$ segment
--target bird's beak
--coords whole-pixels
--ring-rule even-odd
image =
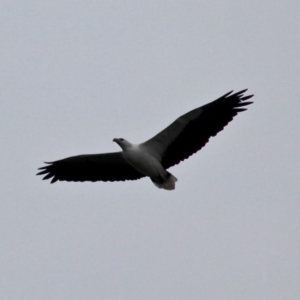
[[[113,142],[117,142],[117,139],[115,138],[114,137]]]

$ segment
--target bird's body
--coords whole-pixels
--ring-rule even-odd
[[[253,102],[244,102],[254,95],[244,96],[243,94],[246,90],[233,94],[230,92],[214,101],[187,113],[178,118],[170,125],[152,138],[141,144],[133,144],[122,138],[113,140],[122,148],[122,152],[86,155],[80,155],[48,163],[48,165],[41,168],[37,175],[45,175],[44,179],[48,179],[52,178],[51,183],[58,181],[114,181],[135,180],[146,176],[150,178],[157,187],[168,190],[175,190],[175,183],[178,179],[166,170],[192,155],[198,151],[209,141],[210,137],[214,136],[220,131],[239,113],[247,109],[243,108]]]
[[[125,160],[128,163],[138,171],[143,174],[150,177],[155,177],[160,175],[164,173],[164,169],[159,161],[153,156],[146,151],[143,151],[140,146],[141,145],[133,145],[128,148],[124,149],[123,149],[122,153]]]
[[[147,147],[143,145],[135,145],[131,143],[124,139],[113,139],[122,149],[122,154],[126,162],[139,172],[144,175],[149,177],[157,187],[169,190],[175,189],[175,182],[178,180],[173,175],[166,171],[160,162],[158,158],[154,157],[158,155],[156,155],[150,151],[148,151]]]

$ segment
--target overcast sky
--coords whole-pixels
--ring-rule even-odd
[[[5,300],[126,299],[160,299],[255,300],[300,299],[300,190],[299,186],[300,110],[300,4],[298,0],[274,1],[219,1],[155,1],[98,1],[17,1],[1,0],[0,5],[0,77],[0,135],[1,139],[0,156],[1,197],[0,204],[0,298]],[[237,91],[245,88],[255,94],[254,101],[247,112],[241,114],[198,153],[170,170],[178,179],[175,191],[170,192],[157,189],[148,178],[133,182],[117,183],[74,183],[58,182],[53,185],[34,175],[44,162],[79,154],[116,151],[120,148],[111,139],[121,136],[135,143],[143,142],[171,123],[178,116],[215,99],[233,89]]]

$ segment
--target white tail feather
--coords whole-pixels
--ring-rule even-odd
[[[170,173],[170,177],[163,183],[162,184],[160,183],[153,182],[155,186],[161,189],[170,190],[174,190],[175,188],[175,183],[178,181],[176,177],[171,174]]]

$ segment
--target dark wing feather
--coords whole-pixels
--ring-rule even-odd
[[[125,161],[121,152],[116,152],[114,153],[83,155],[75,156],[52,162],[46,163],[49,165],[39,168],[40,172],[36,175],[45,175],[43,179],[44,180],[52,178],[51,183],[58,181],[93,181],[91,182],[100,181],[115,181],[136,180],[145,176],[140,173],[128,164]]]
[[[243,94],[248,90],[243,90],[232,95],[232,91],[228,93],[216,100],[199,108],[195,109],[180,117],[165,129],[151,139],[144,143],[143,145],[152,151],[155,149],[156,154],[161,157],[161,163],[166,169],[174,165],[187,158],[198,151],[208,142],[210,137],[214,136],[224,128],[238,113],[247,110],[243,108],[253,102],[244,102],[254,96],[253,95],[245,96]]]

